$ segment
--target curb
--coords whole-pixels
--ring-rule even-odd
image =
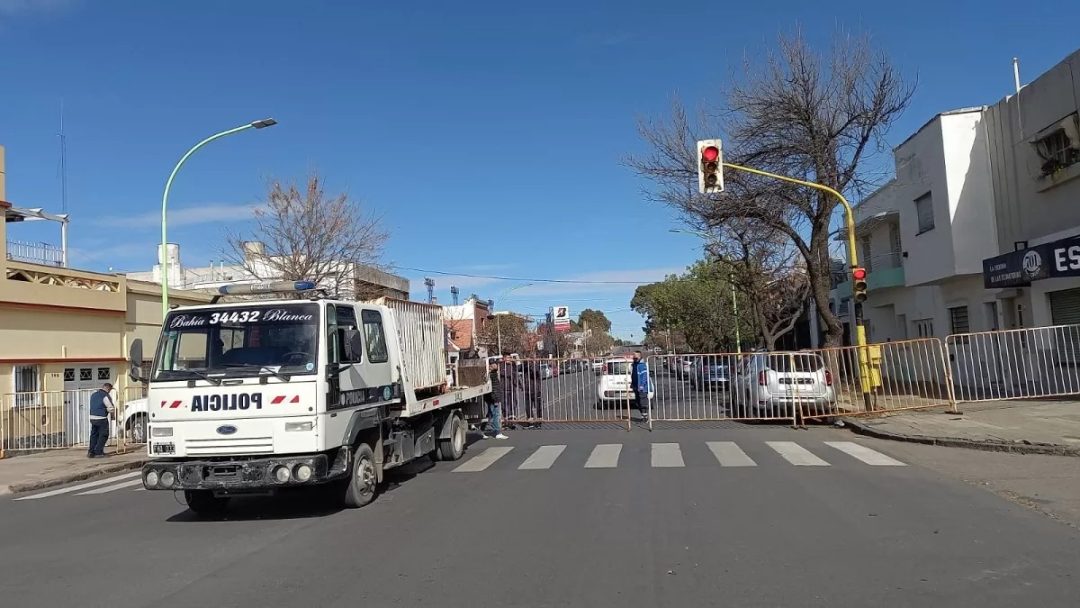
[[[24,493],[80,481],[84,481],[99,477],[140,468],[149,460],[144,458],[127,462],[109,465],[92,470],[69,474],[64,476],[5,486],[0,486],[0,495]]]
[[[1021,454],[1050,455],[1080,457],[1080,447],[1055,444],[1042,444],[1018,442],[985,441],[957,438],[902,434],[873,428],[860,421],[847,418],[842,418],[843,423],[855,433],[880,439],[947,447],[953,447],[996,452],[1004,452]]]

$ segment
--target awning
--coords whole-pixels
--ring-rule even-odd
[[[895,210],[883,211],[862,219],[856,223],[856,233],[857,235],[870,233],[880,226],[887,223],[899,221],[899,211]],[[847,242],[847,229],[843,227],[835,233],[834,241]]]

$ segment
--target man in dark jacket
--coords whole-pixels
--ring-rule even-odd
[[[648,402],[650,389],[648,369],[646,364],[643,360],[641,351],[635,351],[633,355],[633,361],[631,367],[631,387],[634,397],[635,406],[639,411],[643,422],[649,422]]]
[[[508,439],[508,436],[502,433],[501,422],[501,409],[500,398],[503,392],[502,385],[499,375],[499,363],[491,359],[488,366],[489,376],[491,383],[492,391],[485,396],[485,401],[488,406],[488,412],[489,426],[496,439]],[[488,435],[482,431],[484,439]]]
[[[110,416],[115,412],[115,406],[110,394],[113,386],[109,383],[105,383],[102,388],[94,392],[90,397],[90,410],[89,415],[91,427],[89,441],[88,458],[105,457],[104,449],[110,435]]]
[[[543,370],[541,361],[537,358],[539,354],[524,362],[523,392],[527,422],[526,427],[539,427],[543,418],[542,403],[542,390]]]
[[[512,359],[509,352],[503,352],[499,372],[502,390],[501,397],[503,420],[508,428],[515,428],[517,396],[517,392],[522,384],[517,362]]]

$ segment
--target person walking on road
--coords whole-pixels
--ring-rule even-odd
[[[107,382],[90,396],[90,430],[88,458],[105,457],[104,449],[110,435],[110,417],[115,411],[115,406],[111,396],[112,385]]]
[[[648,423],[649,421],[648,405],[650,388],[650,382],[647,365],[643,360],[641,351],[635,351],[633,354],[633,360],[631,366],[631,389],[633,393],[635,406],[639,411],[643,422]]]
[[[489,364],[488,368],[492,391],[484,396],[488,409],[489,426],[496,439],[508,439],[508,436],[502,433],[501,422],[502,406],[500,402],[503,393],[502,384],[499,374],[499,364],[492,360]],[[488,437],[486,432],[481,430],[484,440]]]
[[[517,393],[522,383],[518,371],[517,363],[512,359],[508,351],[503,351],[499,371],[501,382],[501,399],[503,420],[508,428],[515,428],[516,415]]]
[[[543,369],[537,354],[524,363],[524,381],[523,392],[527,422],[525,426],[529,428],[539,428],[543,419],[542,402],[542,391]]]

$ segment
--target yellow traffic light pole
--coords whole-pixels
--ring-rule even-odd
[[[848,246],[848,262],[851,270],[858,267],[858,254],[856,246],[856,232],[853,208],[843,195],[838,191],[828,186],[821,184],[772,173],[749,167],[723,162],[722,167],[749,173],[803,186],[825,192],[837,198],[844,207]],[[862,304],[854,301],[854,277],[852,277],[853,292],[852,303],[856,308],[855,338],[861,389],[867,411],[872,410],[870,393],[871,389],[869,359],[865,329],[861,312]]]

